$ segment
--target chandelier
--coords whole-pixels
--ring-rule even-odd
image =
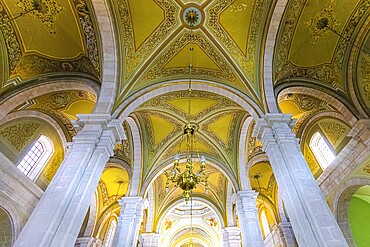
[[[192,26],[198,22],[198,14],[192,9],[185,13],[185,21],[190,27],[191,34],[190,37],[190,54],[189,75],[190,75],[188,91],[188,113],[187,122],[184,128],[183,135],[180,142],[178,151],[174,159],[174,165],[170,171],[164,171],[167,178],[166,185],[166,192],[168,192],[170,182],[175,183],[175,187],[180,187],[183,191],[183,197],[187,203],[192,194],[192,190],[198,185],[201,184],[205,186],[206,193],[208,193],[208,181],[207,183],[208,176],[205,172],[206,160],[204,156],[200,156],[198,151],[196,148],[196,142],[195,137],[196,127],[195,123],[191,123],[191,116],[190,112],[191,104],[191,96],[192,90],[191,86],[192,80],[192,72],[193,64],[192,66],[193,39]],[[180,164],[180,150],[184,139],[186,142],[186,147],[185,160],[186,158],[185,170],[181,171],[179,166]],[[195,165],[199,166],[199,170],[194,173]]]

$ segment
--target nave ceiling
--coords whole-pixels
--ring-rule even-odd
[[[215,82],[235,89],[245,95],[265,112],[268,108],[264,96],[264,71],[262,67],[267,28],[276,2],[263,0],[186,1],[176,0],[119,0],[109,2],[116,31],[119,75],[115,109],[128,97],[149,86],[189,78],[189,45],[193,42],[193,78],[205,82]],[[282,19],[274,49],[273,66],[273,81],[278,90],[289,86],[291,82],[311,87],[320,87],[337,96],[351,108],[357,103],[352,91],[359,97],[359,103],[366,111],[370,104],[368,89],[368,68],[367,21],[370,4],[368,0],[330,0],[326,1],[312,0],[295,0],[288,2]],[[36,85],[47,79],[62,76],[73,77],[80,76],[100,84],[102,60],[102,45],[92,1],[84,0],[62,0],[42,1],[42,12],[33,11],[18,18],[19,14],[29,11],[32,7],[33,0],[20,0],[8,2],[3,0],[0,6],[0,16],[2,39],[1,67],[2,92],[7,92],[14,86],[19,87],[25,83]],[[196,7],[200,12],[200,24],[193,28],[193,40],[189,27],[184,20],[184,11],[189,7]],[[328,30],[318,29],[318,23],[324,19],[328,20],[328,26],[347,39],[342,38]],[[346,39],[362,47],[365,53],[352,46]],[[353,68],[348,74],[348,64],[353,64]],[[357,82],[356,77],[363,78],[363,82]]]
[[[264,91],[264,65],[265,46],[268,28],[277,1],[255,0],[107,0],[113,20],[117,45],[118,71],[115,110],[126,100],[134,95],[170,84],[188,83],[189,73],[190,46],[194,47],[192,76],[194,85],[212,83],[221,88],[226,88],[246,97],[264,112],[268,112]],[[283,113],[293,113],[293,117],[298,119],[295,131],[299,137],[303,137],[303,126],[317,113],[339,113],[340,111],[319,97],[309,97],[298,93],[278,94],[293,85],[325,91],[339,100],[357,115],[370,115],[370,57],[331,32],[318,30],[317,23],[321,18],[328,18],[329,24],[339,33],[355,43],[366,51],[370,50],[368,31],[370,0],[290,0],[287,5],[280,23],[275,45],[267,52],[274,52],[271,63],[273,67],[272,78],[278,103]],[[0,56],[1,100],[19,90],[27,89],[46,82],[50,77],[54,80],[70,78],[100,86],[102,76],[103,48],[92,0],[56,0],[44,1],[46,12],[40,15],[30,13],[11,21],[9,19],[30,8],[31,0],[0,1]],[[194,90],[191,97],[191,118],[197,127],[197,145],[199,150],[213,164],[206,167],[210,177],[208,197],[225,213],[227,197],[228,179],[225,174],[239,180],[238,157],[240,130],[244,120],[251,115],[243,107],[228,98],[209,92]],[[139,126],[143,145],[143,165],[141,173],[142,180],[152,178],[154,173],[169,167],[177,151],[187,115],[187,91],[175,91],[152,98],[139,106],[130,115]],[[76,120],[76,113],[90,113],[97,99],[94,93],[70,90],[56,93],[48,93],[21,104],[12,112],[32,110],[42,112],[57,120],[70,141],[75,134],[71,120]],[[268,162],[263,162],[251,168],[249,179],[253,188],[263,193],[267,201],[277,204],[276,182]],[[171,185],[169,193],[165,193],[165,175],[159,174],[153,181],[155,199],[158,203],[155,210],[159,213],[165,210],[166,204],[181,198],[181,191]],[[113,198],[117,188],[116,181],[118,175],[129,181],[129,175],[112,169],[103,174],[101,187],[106,187],[107,198]],[[190,6],[198,8],[203,17],[199,24],[191,31],[183,19],[184,10]],[[350,128],[344,122],[331,120],[330,124],[341,130],[339,137],[330,143],[336,147],[344,140]],[[305,155],[314,174],[320,174],[319,164],[307,150]],[[124,152],[135,140],[124,142],[117,150]],[[252,175],[262,173],[261,185],[257,184]],[[205,187],[200,186],[193,192],[204,195]],[[325,122],[318,120],[316,124],[324,130]],[[127,187],[117,194],[126,194]],[[130,152],[125,162],[130,163]],[[129,128],[125,122],[126,133]]]

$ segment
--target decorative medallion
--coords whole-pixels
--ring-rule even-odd
[[[335,0],[330,0],[327,7],[322,11],[308,21],[306,24],[308,26],[309,30],[313,37],[312,41],[311,42],[311,46],[315,46],[316,45],[318,40],[329,30],[336,32],[334,28],[339,25],[339,24],[335,18],[334,9]]]
[[[22,13],[30,13],[44,24],[47,30],[50,34],[56,34],[56,31],[54,26],[54,22],[56,21],[63,9],[63,8],[57,1],[53,0],[18,0],[17,5],[19,7],[22,9]]]
[[[202,15],[200,10],[195,7],[187,7],[183,13],[183,21],[190,27],[195,27],[197,26],[201,23],[202,19]]]

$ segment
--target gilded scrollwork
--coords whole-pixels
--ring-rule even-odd
[[[139,107],[139,109],[146,109],[155,107],[156,108],[158,107],[164,110],[175,113],[176,115],[180,116],[184,119],[186,119],[188,113],[174,106],[167,102],[176,99],[188,99],[188,91],[178,91],[170,94],[166,94],[161,96],[160,98],[156,98],[148,101]],[[216,101],[216,103],[210,106],[195,114],[191,115],[191,120],[197,121],[206,115],[217,109],[225,108],[228,107],[239,108],[239,105],[232,101],[226,98],[213,93],[197,91],[193,91],[191,94],[191,99],[200,99],[204,98]]]
[[[43,177],[49,181],[50,182],[56,173],[61,164],[63,160],[62,150],[59,150],[54,153],[52,158],[43,175]]]
[[[294,34],[299,21],[300,16],[305,6],[305,0],[295,0],[288,3],[282,35],[279,39],[279,46],[277,50],[274,63],[275,67],[275,82],[283,80],[287,78],[298,77],[314,79],[337,89],[344,91],[345,87],[342,76],[342,68],[346,52],[348,48],[348,41],[352,36],[357,26],[360,22],[362,17],[366,14],[370,6],[370,1],[366,0],[360,1],[356,8],[351,14],[341,34],[345,39],[339,39],[338,44],[335,49],[332,62],[315,66],[305,67],[298,66],[289,61],[289,53]],[[327,8],[310,21],[306,23],[316,38],[312,39],[314,44],[328,29],[327,28],[319,30],[321,32],[314,32],[317,28],[320,22],[326,18],[329,20],[327,25],[333,29],[338,24],[335,20],[335,16],[332,12],[333,10],[332,5],[335,3],[331,0]]]
[[[319,122],[320,127],[322,128],[326,136],[333,145],[336,145],[343,135],[348,129],[342,124],[337,122],[331,121],[323,121]]]
[[[269,3],[269,1],[265,0],[256,0],[254,4],[254,8],[253,15],[250,30],[248,37],[247,50],[246,59],[246,63],[247,65],[245,69],[249,76],[251,81],[254,82],[255,70],[255,62],[257,58],[258,54],[258,46],[259,38],[258,40],[260,33],[262,20],[264,13],[268,8],[267,7]]]
[[[192,37],[189,32],[184,32],[176,41],[172,43],[169,47],[155,62],[144,76],[142,76],[138,83],[138,85],[163,77],[172,77],[180,75],[189,78],[190,72],[188,68],[181,67],[177,68],[164,68],[167,63],[176,56],[179,51],[183,49],[186,45],[190,43]],[[192,69],[192,75],[210,78],[216,78],[226,80],[235,84],[240,87],[244,88],[243,84],[240,80],[235,74],[231,67],[219,53],[207,40],[202,33],[195,33],[194,36],[194,43],[198,45],[217,65],[218,67],[223,69],[218,70],[203,68],[196,68],[196,67]]]
[[[179,22],[178,19],[179,7],[170,1],[166,0],[154,0],[164,11],[165,15],[164,20],[156,29],[145,41],[137,50],[134,41],[134,35],[133,24],[131,19],[131,15],[127,0],[119,0],[115,3],[117,4],[120,16],[120,20],[122,25],[122,37],[125,48],[124,52],[125,54],[125,72],[124,74],[126,79],[130,77],[133,73],[135,69],[139,66],[152,51],[170,32]]]
[[[302,94],[286,94],[279,96],[278,102],[288,101],[293,101],[301,110],[305,111],[309,111],[317,109],[322,109],[325,104],[326,103],[317,98]]]
[[[74,0],[75,5],[83,31],[85,38],[86,45],[87,49],[87,54],[95,70],[98,72],[100,71],[100,62],[97,41],[94,26],[91,19],[89,9],[85,1],[86,0]]]
[[[17,151],[21,151],[23,148],[35,133],[41,126],[41,124],[36,122],[20,122],[22,123],[18,123],[11,125],[9,125],[4,128],[0,130],[0,135],[8,141]]]
[[[223,117],[230,114],[230,112],[228,112],[222,113],[210,118],[210,119],[204,122],[201,127],[201,130],[214,140],[219,146],[219,147],[223,149],[230,159],[232,157],[234,149],[234,144],[233,140],[235,140],[235,132],[237,123],[239,122],[238,119],[243,115],[241,111],[234,111],[232,114],[232,118],[229,126],[225,126],[229,132],[228,135],[228,140],[226,144],[216,133],[215,133],[209,128],[210,124]]]
[[[63,8],[57,1],[53,0],[49,0],[39,1],[38,6],[40,6],[36,9],[34,9],[35,7],[34,1],[30,0],[18,0],[17,2],[17,6],[22,9],[22,13],[29,13],[33,16],[40,20],[44,25],[47,31],[51,34],[55,35],[56,33],[56,28],[54,24],[57,19],[58,19],[60,14],[63,10]]]
[[[326,8],[315,15],[315,16],[305,23],[307,26],[312,36],[311,45],[312,46],[316,46],[319,39],[324,35],[328,33],[330,29],[334,30],[336,26],[340,25],[339,24],[336,18],[334,11],[334,5],[336,4],[336,0],[329,0],[327,5]]]
[[[96,101],[96,97],[93,93],[82,91],[64,91],[45,95],[37,98],[29,102],[27,102],[21,106],[13,110],[13,112],[19,110],[36,110],[44,113],[49,115],[55,119],[65,131],[67,137],[71,138],[77,134],[70,120],[62,111],[67,109],[74,102],[81,100],[86,100],[95,103]]]
[[[7,50],[9,62],[9,72],[13,71],[16,67],[20,60],[22,56],[21,50],[21,46],[17,38],[15,30],[13,26],[13,22],[9,22],[9,16],[4,7],[2,3],[0,3],[0,29],[4,38]]]
[[[24,79],[40,76],[40,74],[45,74],[49,73],[66,71],[71,72],[77,72],[89,74],[93,76],[98,77],[98,75],[92,63],[89,58],[83,56],[78,59],[70,61],[65,61],[53,60],[33,54],[32,54],[22,56],[22,57],[16,67],[12,72],[11,76],[18,76]]]
[[[222,0],[214,3],[208,10],[209,14],[209,18],[207,22],[207,25],[213,33],[222,43],[227,49],[234,58],[240,65],[243,68],[247,68],[249,64],[248,63],[245,56],[238,46],[237,46],[235,42],[219,23],[219,15],[225,10],[233,4],[234,0]]]

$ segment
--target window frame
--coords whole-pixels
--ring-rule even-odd
[[[336,154],[333,150],[332,146],[327,140],[325,136],[320,132],[322,131],[316,131],[311,137],[309,143],[309,147],[311,150],[315,158],[319,164],[322,170],[324,170],[328,168],[335,159],[336,158]],[[319,147],[319,143],[321,139],[325,145],[328,151],[330,151],[330,155],[329,153],[324,153],[322,149]],[[327,156],[333,156],[329,158],[331,159],[329,160]]]
[[[41,134],[30,146],[23,156],[17,164],[17,167],[22,173],[33,181],[36,181],[41,172],[52,156],[54,152],[54,146],[52,141],[45,135]],[[36,160],[31,156],[36,154],[35,149],[39,150],[36,145],[40,144],[44,151],[38,156]],[[29,165],[30,160],[34,161],[31,167],[28,171],[25,166]]]

